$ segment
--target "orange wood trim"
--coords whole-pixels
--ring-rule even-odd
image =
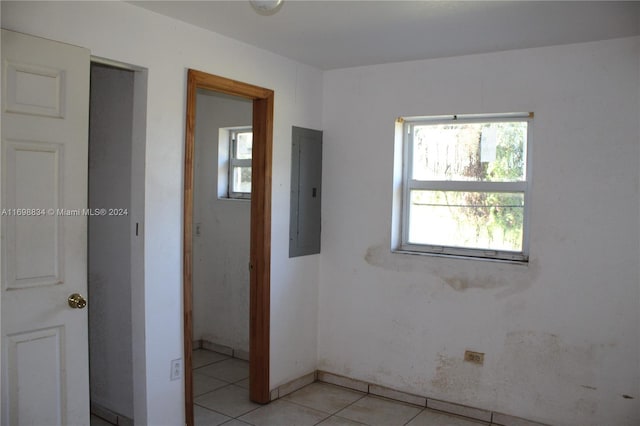
[[[187,81],[186,127],[185,140],[183,266],[184,339],[185,383],[185,409],[187,426],[194,426],[193,401],[192,350],[192,340],[193,322],[192,265],[193,187],[195,132],[196,94],[198,89],[205,89],[253,100],[253,146],[250,260],[251,264],[250,283],[250,399],[258,403],[268,403],[270,399],[269,382],[270,324],[271,195],[274,92],[268,89],[189,69]]]
[[[269,386],[269,348],[270,326],[269,322],[270,308],[270,276],[271,206],[273,107],[274,96],[272,91],[268,97],[254,101],[253,114],[253,126],[254,140],[259,140],[258,144],[254,143],[254,153],[252,163],[251,243],[250,338],[250,394],[251,400],[261,403],[266,403],[270,401]],[[261,385],[253,386],[253,381]]]
[[[194,70],[189,70],[190,75],[192,75],[198,88],[201,89],[206,89],[218,92],[237,96],[253,100],[266,98],[273,93],[270,89],[267,89],[230,79]]]
[[[185,398],[186,403],[185,412],[186,425],[194,426],[192,356],[192,332],[193,328],[192,317],[193,308],[192,291],[192,262],[193,254],[192,250],[193,200],[194,163],[195,131],[196,95],[197,88],[193,74],[189,71],[188,75],[187,92],[185,150],[184,189],[184,211],[183,246],[183,286],[184,356]]]

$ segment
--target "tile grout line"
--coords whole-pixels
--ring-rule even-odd
[[[405,423],[404,422],[404,426],[406,426],[412,421],[426,410],[426,403],[424,408],[423,406],[420,411],[412,417]]]
[[[353,405],[360,401],[369,395],[368,391],[367,393],[363,393],[359,398],[346,406],[339,410],[335,413],[333,415],[343,418],[345,418],[347,417],[342,417],[337,415]],[[350,389],[350,388],[345,387],[346,389]],[[346,419],[350,420],[352,419],[348,419],[348,418]],[[351,390],[355,390],[353,389],[351,389]],[[362,391],[357,391],[360,392]]]
[[[235,417],[233,417],[233,419],[241,421],[245,423],[249,423],[245,421],[240,419],[240,417],[244,416],[261,408],[269,404],[264,404],[266,405],[260,405],[257,407],[250,409],[250,410]]]
[[[195,370],[194,369],[193,373],[196,374],[210,378],[211,378],[222,381],[226,383],[231,384],[235,382],[230,382],[227,380],[216,376],[205,374],[207,373],[198,372]]]
[[[281,401],[284,402],[298,406],[304,408],[319,412],[319,413],[326,414],[330,417],[334,415],[325,411],[323,411],[317,408],[307,406],[300,403],[294,402],[296,401],[287,400],[284,398],[280,398]],[[322,420],[323,422],[326,418]],[[296,392],[291,392],[294,393]]]
[[[467,416],[460,414],[446,411],[433,408],[426,407],[425,409],[437,413],[443,414],[452,417],[458,418],[462,420],[473,422],[483,426],[501,426],[503,425],[495,424],[491,421],[487,421],[473,417]],[[491,419],[494,417],[492,415]],[[542,426],[544,425],[539,425]]]
[[[222,389],[228,386],[234,384],[232,383],[227,383],[226,381],[224,385],[219,387],[205,392],[197,395],[196,396],[194,391],[194,404],[195,402],[195,398],[197,398],[208,394]]]
[[[301,388],[286,395],[277,399],[302,407],[316,411],[325,414],[329,416],[322,419],[317,423],[313,425],[315,426],[323,422],[332,417],[337,417],[342,418],[353,421],[353,420],[343,417],[337,415],[344,410],[362,399],[368,395],[368,393],[363,393],[362,391],[356,390],[342,386],[324,382],[319,381],[316,379],[315,381],[306,385]],[[291,395],[305,387],[312,385],[314,383],[327,384],[327,385],[340,387],[346,389],[357,392],[362,393],[358,398],[344,407],[340,409],[333,413],[328,413],[317,408],[307,406],[303,404],[293,401],[286,399],[288,395]]]
[[[206,364],[197,367],[193,367],[192,370],[194,371],[198,369],[202,368],[225,361],[229,359],[233,359],[235,358],[228,357],[228,358],[210,362]]]
[[[195,405],[199,406],[199,407],[212,412],[222,415],[226,417],[229,417],[229,420],[225,421],[223,424],[235,419],[235,418],[232,417],[228,415],[218,411],[202,405],[194,402],[193,404],[195,407]]]

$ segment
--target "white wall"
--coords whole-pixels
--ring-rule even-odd
[[[89,334],[91,402],[133,419],[133,388],[131,292],[131,249],[130,244],[131,218],[128,214],[119,216],[92,216],[88,218],[89,244],[89,279],[88,284],[89,306]],[[133,72],[97,66],[91,68],[91,81],[89,167],[89,208],[113,208],[131,210],[133,79]]]
[[[203,91],[197,94],[194,194],[194,223],[200,230],[200,235],[193,234],[193,338],[215,343],[248,353],[249,349],[249,293],[250,215],[251,205],[250,200],[222,199],[218,198],[218,164],[219,128],[251,126],[253,102],[245,99]],[[224,141],[228,146],[228,138]]]
[[[591,43],[328,71],[324,79],[324,131],[323,229],[319,307],[319,368],[414,393],[489,409],[559,425],[631,425],[640,422],[639,351],[640,298],[638,204],[639,154],[639,40],[635,38]],[[531,226],[530,261],[527,266],[503,263],[390,253],[394,120],[397,116],[533,111]],[[484,367],[462,362],[465,348],[486,353]]]
[[[322,108],[322,73],[318,70],[233,40],[122,2],[8,2],[2,1],[2,27],[89,48],[94,55],[145,67],[148,71],[145,219],[144,227],[145,249],[145,306],[133,306],[145,312],[145,342],[134,341],[134,356],[146,355],[146,411],[136,410],[136,424],[165,425],[181,424],[184,417],[183,380],[169,381],[170,360],[182,357],[182,205],[186,69],[193,68],[275,90],[272,216],[271,308],[271,388],[315,369],[317,356],[317,289],[319,256],[288,260],[288,243],[291,125],[320,129]]]

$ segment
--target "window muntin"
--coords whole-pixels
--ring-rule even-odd
[[[531,133],[531,114],[507,114],[490,116],[459,116],[404,119],[404,169],[402,237],[401,250],[522,261],[527,261],[527,221],[528,175],[530,171],[527,154]]]
[[[252,128],[244,128],[242,129],[233,129],[229,131],[229,153],[229,183],[228,194],[229,198],[250,198],[251,194],[251,176],[252,142]]]

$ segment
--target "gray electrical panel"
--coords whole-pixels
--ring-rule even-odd
[[[292,163],[291,186],[290,223],[290,234],[289,257],[295,257],[320,253],[321,219],[321,191],[322,169],[322,131],[302,128],[293,126],[292,131]]]

